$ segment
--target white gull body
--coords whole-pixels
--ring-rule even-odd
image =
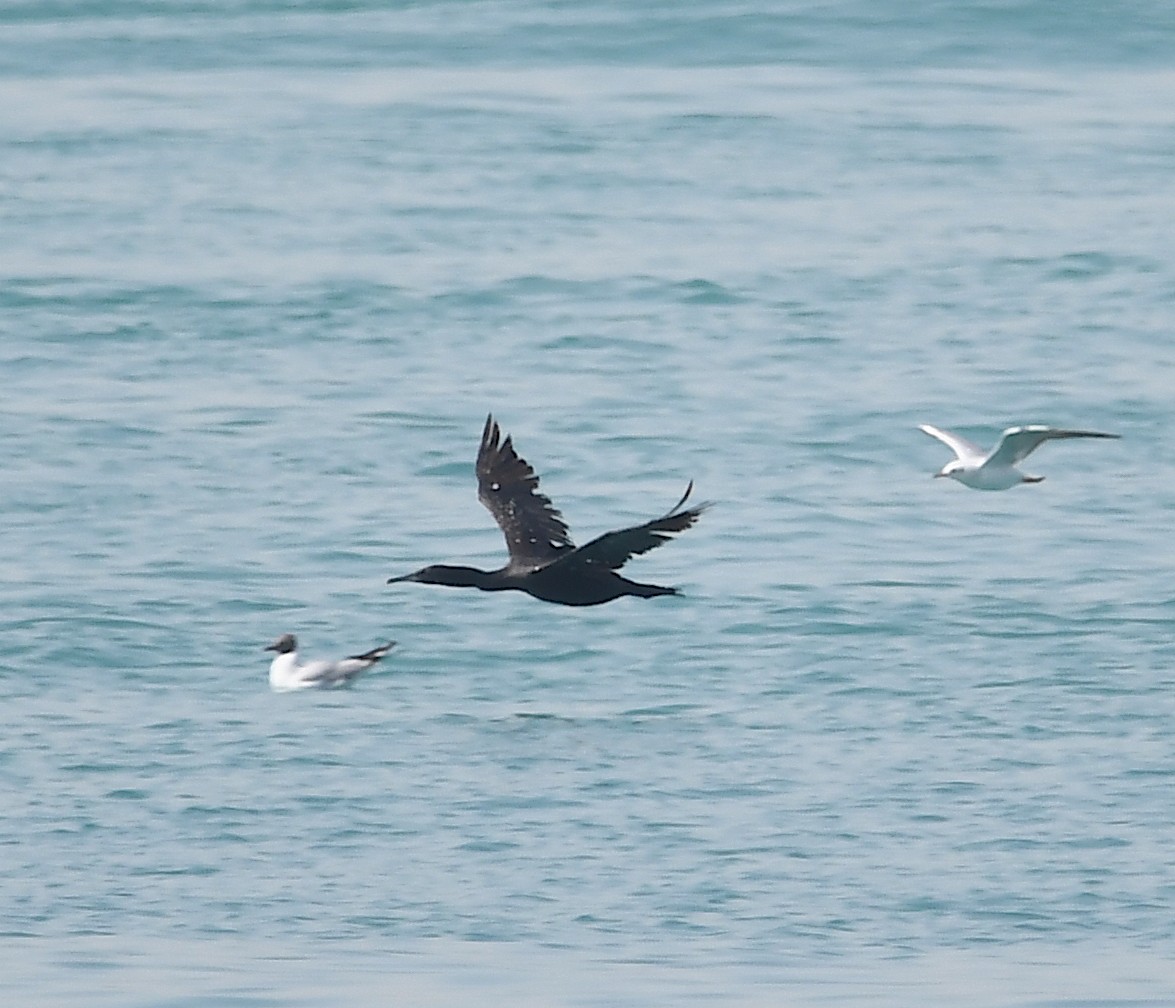
[[[348,686],[364,672],[384,657],[394,645],[396,641],[390,641],[365,653],[333,661],[320,660],[299,664],[296,637],[292,634],[285,634],[264,649],[278,652],[270,665],[269,682],[273,691],[287,691],[310,688],[327,689]]]
[[[934,476],[952,478],[973,489],[994,491],[1007,489],[1022,483],[1040,483],[1045,477],[1026,475],[1015,467],[1045,441],[1081,438],[1096,438],[1117,439],[1119,435],[1090,431],[1054,428],[1042,425],[1013,426],[1006,429],[998,442],[990,452],[955,434],[927,424],[921,424],[918,429],[946,444],[957,456]]]

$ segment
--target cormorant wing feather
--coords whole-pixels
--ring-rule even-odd
[[[476,462],[479,499],[493,515],[505,538],[513,567],[541,567],[574,548],[567,526],[549,498],[538,490],[539,478],[532,467],[515,452],[510,435],[502,439],[499,426],[490,414],[487,418]]]
[[[631,557],[643,554],[669,541],[672,535],[690,528],[710,505],[703,503],[684,510],[680,510],[692,491],[693,485],[692,480],[680,501],[663,516],[640,525],[605,533],[566,556],[561,562],[568,563],[582,562],[604,566],[612,570],[619,570]]]

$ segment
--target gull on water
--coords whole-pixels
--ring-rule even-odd
[[[264,649],[278,652],[270,665],[269,682],[274,691],[286,691],[310,688],[328,689],[348,686],[364,672],[378,662],[389,652],[396,642],[390,641],[365,653],[333,661],[319,660],[298,665],[297,641],[295,635],[286,633]]]
[[[1119,435],[1090,431],[1062,429],[1039,425],[1014,426],[1006,429],[997,444],[990,452],[953,433],[922,423],[918,429],[946,444],[958,456],[936,473],[935,477],[950,477],[971,488],[982,490],[1004,490],[1021,483],[1040,483],[1045,477],[1026,475],[1015,467],[1045,441],[1081,438],[1117,439]]]
[[[629,559],[658,547],[675,534],[690,528],[709,505],[702,504],[682,509],[694,485],[690,483],[678,504],[663,516],[640,525],[609,532],[578,548],[572,543],[567,525],[548,497],[538,490],[539,478],[532,467],[515,452],[510,436],[504,438],[491,414],[486,421],[476,462],[479,501],[490,511],[503,534],[510,557],[506,566],[488,572],[467,566],[430,565],[412,573],[388,579],[388,584],[407,581],[458,587],[475,587],[484,591],[521,590],[540,600],[571,606],[592,606],[625,596],[650,597],[678,594],[677,589],[631,581],[616,573]]]

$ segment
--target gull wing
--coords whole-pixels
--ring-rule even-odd
[[[1045,441],[1081,438],[1093,438],[1118,439],[1118,435],[1089,431],[1061,429],[1040,425],[1013,426],[1005,430],[988,461],[998,465],[1015,465],[1026,458]]]
[[[327,660],[315,660],[306,663],[296,669],[296,680],[295,685],[328,685],[343,678],[343,676],[335,671],[341,663]]]
[[[502,439],[499,426],[490,414],[484,428],[476,464],[479,499],[490,512],[504,535],[512,566],[527,568],[542,567],[574,547],[566,524],[550,499],[538,489],[539,478],[532,467],[515,452],[510,435]]]
[[[336,661],[321,660],[308,663],[299,670],[299,677],[303,682],[318,685],[333,686],[350,682],[383,658],[396,643],[390,640],[387,644],[379,646],[364,654],[352,656]]]
[[[612,570],[619,570],[633,556],[643,554],[669,541],[672,535],[690,528],[711,504],[703,503],[681,511],[694,486],[691,481],[680,501],[663,516],[640,525],[605,533],[567,556],[567,563],[583,562],[602,566]]]
[[[977,463],[981,462],[987,455],[986,450],[958,435],[927,424],[920,424],[919,429],[947,445],[960,460]]]
[[[358,655],[348,656],[343,662],[361,663],[368,668],[386,656],[395,645],[396,641],[392,640],[369,651]]]

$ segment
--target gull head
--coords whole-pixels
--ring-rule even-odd
[[[280,654],[284,654],[296,651],[297,647],[296,637],[292,634],[284,634],[271,644],[266,646],[263,650],[272,650]]]
[[[938,472],[932,475],[936,478],[950,477],[958,479],[967,467],[961,459],[954,459],[948,463]]]

